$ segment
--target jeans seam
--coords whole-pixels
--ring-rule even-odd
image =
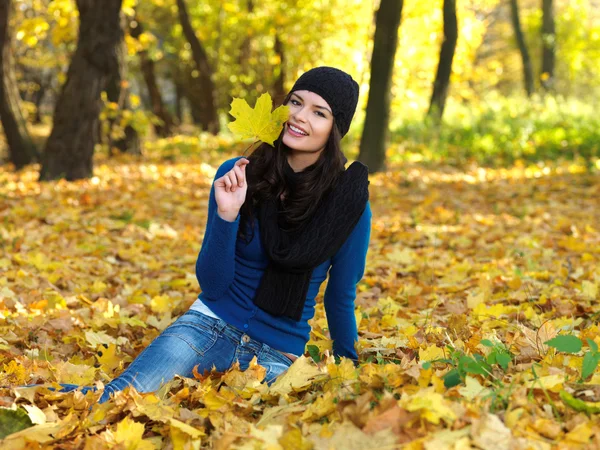
[[[203,330],[207,331],[214,332],[214,330],[212,326],[201,323],[195,322],[193,321],[181,320],[176,323],[173,323],[173,326],[180,325],[188,325],[203,329]]]

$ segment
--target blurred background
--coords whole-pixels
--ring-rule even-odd
[[[158,154],[167,159],[191,153],[201,157],[206,149],[231,149],[236,143],[226,127],[231,99],[238,96],[253,105],[259,95],[267,91],[278,104],[300,74],[314,66],[330,65],[349,72],[360,84],[359,108],[344,147],[348,156],[365,162],[374,173],[398,161],[439,162],[460,166],[472,163],[489,166],[578,158],[588,166],[597,166],[600,143],[600,82],[600,0],[432,0],[428,1],[376,0],[263,0],[209,0],[201,2],[174,0],[2,0],[0,8],[1,69],[0,114],[4,133],[0,136],[0,159],[18,169],[32,163],[39,164],[40,179],[92,177],[94,157],[111,157],[123,152],[142,155]]]

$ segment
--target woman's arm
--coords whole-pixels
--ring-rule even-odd
[[[196,275],[203,293],[212,299],[216,299],[226,292],[233,280],[235,271],[235,246],[240,219],[239,213],[233,221],[226,220],[219,215],[215,194],[214,181],[221,177],[231,170],[240,156],[226,161],[219,167],[212,184],[209,199],[207,223],[202,245],[196,264]]]
[[[340,249],[332,259],[332,265],[329,271],[329,278],[324,297],[324,304],[331,337],[333,341],[333,348],[334,354],[351,358],[356,360],[357,356],[354,344],[358,339],[357,327],[354,312],[354,303],[356,296],[356,285],[362,278],[364,273],[370,236],[372,214],[369,201],[366,208],[354,229]]]

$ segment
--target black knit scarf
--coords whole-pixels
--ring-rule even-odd
[[[344,243],[356,225],[365,209],[369,197],[368,186],[368,168],[356,160],[340,175],[340,179],[334,187],[322,200],[321,204],[314,214],[297,232],[289,233],[280,228],[278,218],[280,199],[265,200],[257,209],[262,244],[270,261],[263,275],[255,297],[253,301],[257,306],[275,316],[287,316],[299,322],[303,310],[313,269],[335,255]]]

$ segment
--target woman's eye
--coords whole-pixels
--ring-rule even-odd
[[[296,106],[300,105],[300,102],[294,99],[293,98],[290,102],[294,105]]]
[[[321,117],[325,118],[326,117],[325,114],[320,111],[316,111],[316,114],[320,116]]]

